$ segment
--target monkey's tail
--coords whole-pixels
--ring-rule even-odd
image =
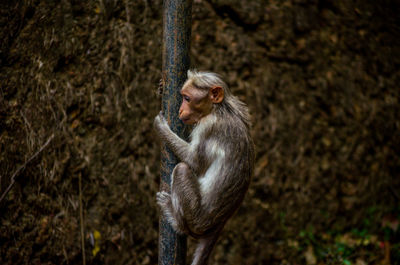
[[[208,260],[217,241],[218,237],[220,233],[220,229],[214,233],[212,233],[204,237],[200,238],[199,238],[194,255],[192,265],[204,265],[208,264]]]

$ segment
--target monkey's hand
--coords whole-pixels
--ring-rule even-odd
[[[190,146],[189,143],[182,139],[175,133],[171,130],[169,125],[167,121],[161,112],[154,118],[154,127],[155,131],[158,135],[161,141],[161,142],[165,143],[180,160],[189,164],[192,165],[191,161],[187,158],[192,157]]]
[[[161,135],[166,132],[169,128],[169,126],[161,111],[160,111],[158,115],[155,117],[154,122],[153,124],[156,131],[159,135]]]

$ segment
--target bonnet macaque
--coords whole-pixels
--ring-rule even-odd
[[[222,229],[227,221],[239,206],[243,199],[248,188],[253,169],[254,151],[253,143],[249,132],[250,120],[247,106],[242,102],[232,95],[228,87],[216,73],[188,71],[188,78],[180,92],[182,96],[182,102],[179,112],[179,117],[185,124],[193,125],[189,143],[176,135],[170,128],[162,113],[156,116],[154,123],[155,129],[160,137],[181,161],[174,169],[171,178],[171,194],[163,191],[157,193],[157,202],[167,220],[178,233],[185,233],[199,240],[194,256],[192,265],[203,265],[207,263],[212,250]]]

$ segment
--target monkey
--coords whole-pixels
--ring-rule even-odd
[[[192,265],[206,265],[220,233],[225,224],[238,208],[243,200],[247,190],[253,173],[254,161],[254,146],[250,131],[251,124],[248,108],[245,104],[232,94],[227,85],[217,73],[188,70],[187,79],[180,91],[182,102],[179,111],[179,118],[183,123],[192,127],[189,143],[182,139],[171,130],[161,111],[154,119],[154,127],[160,139],[168,146],[181,162],[174,167],[171,177],[171,188],[170,193],[163,191],[157,192],[156,199],[162,213],[173,228],[177,233],[190,235],[198,241],[193,257]]]

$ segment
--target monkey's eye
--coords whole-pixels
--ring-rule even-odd
[[[184,100],[188,102],[190,101],[190,97],[189,97],[185,95],[183,95]]]

